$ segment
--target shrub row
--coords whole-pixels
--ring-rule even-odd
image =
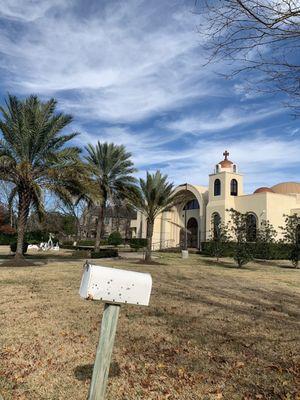
[[[246,243],[254,258],[258,259],[277,260],[283,260],[290,259],[292,248],[290,244],[280,242],[274,243],[262,244],[264,243]],[[224,247],[222,253],[222,257],[234,257],[234,249],[236,244],[233,242],[227,242],[229,243],[224,243]],[[214,244],[211,240],[210,242],[202,242],[202,249],[201,253],[208,256],[214,256]]]
[[[10,234],[0,233],[0,245],[10,245],[11,242],[15,240],[16,240],[16,234]]]
[[[49,234],[45,232],[41,231],[33,231],[29,232],[26,232],[25,237],[25,241],[30,244],[39,244],[42,242],[47,242],[49,238]],[[17,234],[12,234],[0,233],[0,245],[9,245],[12,243],[17,241]],[[55,243],[59,242],[58,238],[53,238],[53,243]]]

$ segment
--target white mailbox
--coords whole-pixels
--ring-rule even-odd
[[[152,285],[152,279],[150,274],[124,270],[88,264],[85,264],[79,293],[82,298],[93,300],[100,300],[107,303],[113,303],[120,304],[124,303],[142,305],[147,306],[149,303]]]

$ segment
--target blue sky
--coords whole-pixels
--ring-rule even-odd
[[[194,0],[103,1],[51,0],[38,1],[34,0],[0,0],[0,97],[2,102],[7,92],[22,96],[34,93],[45,99],[53,96],[58,99],[60,109],[74,115],[73,129],[82,133],[75,142],[80,146],[105,140],[124,144],[133,154],[133,158],[139,170],[138,176],[143,176],[146,170],[154,171],[159,168],[176,183],[189,182],[206,186],[215,163],[221,160],[223,151],[229,150],[231,159],[237,163],[240,171],[245,174],[245,189],[249,193],[259,186],[267,186],[286,180],[299,181],[298,173],[300,164],[300,133],[299,120],[294,119],[283,105],[283,100],[280,96],[260,94],[247,91],[243,75],[226,81],[220,74],[229,70],[230,66],[223,63],[205,65],[206,55],[204,49],[206,39],[199,34],[197,27],[204,24],[201,15],[192,14]]]

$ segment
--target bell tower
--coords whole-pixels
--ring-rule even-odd
[[[215,165],[214,173],[209,176],[209,199],[207,207],[207,215],[206,215],[208,226],[209,227],[210,222],[214,213],[218,213],[222,222],[227,223],[229,218],[228,213],[226,213],[226,209],[235,208],[235,203],[238,196],[242,196],[244,194],[243,189],[243,176],[238,173],[237,166],[236,164],[229,160],[229,153],[226,149],[223,154],[224,159]]]

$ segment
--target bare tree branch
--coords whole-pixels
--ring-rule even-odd
[[[221,60],[227,60],[231,62],[233,67],[226,77],[231,77],[244,73],[253,89],[283,93],[288,96],[288,103],[295,113],[300,115],[300,63],[299,59],[300,35],[300,0],[204,0],[196,2],[196,12],[202,15],[204,22],[198,29],[200,33],[206,37],[206,48],[209,54],[209,63]],[[259,72],[260,79],[257,79],[255,72]]]

